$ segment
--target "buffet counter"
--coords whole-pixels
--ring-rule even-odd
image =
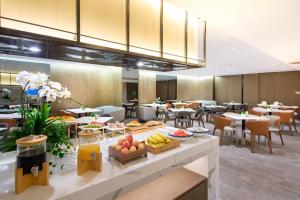
[[[94,199],[116,199],[123,194],[133,189],[137,186],[159,177],[180,167],[184,167],[192,171],[207,177],[208,179],[208,199],[219,199],[219,141],[218,137],[207,135],[199,137],[194,137],[187,141],[180,143],[181,146],[159,154],[155,154],[148,153],[147,158],[140,158],[124,165],[112,158],[108,158],[108,147],[116,143],[119,138],[111,138],[101,141],[101,145],[103,158],[103,172],[88,171],[83,176],[77,176],[76,169],[70,171],[62,174],[56,174],[51,176],[49,186],[33,186],[18,195],[14,193],[12,184],[7,191],[1,191],[0,200],[22,200],[26,199],[30,200],[53,199],[85,200]],[[152,130],[140,134],[134,135],[134,140],[144,140],[152,134],[159,132],[166,135],[176,129],[172,127],[165,127]],[[0,171],[4,164],[8,167],[8,163],[4,163],[0,161]],[[10,162],[14,162],[14,159],[10,159]],[[12,166],[9,170],[14,171]]]

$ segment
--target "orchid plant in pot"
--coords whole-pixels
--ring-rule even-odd
[[[21,117],[21,125],[20,129],[9,132],[6,136],[4,140],[0,141],[0,151],[7,151],[14,150],[16,147],[15,141],[19,138],[30,135],[36,135],[43,134],[48,136],[47,146],[47,150],[53,157],[63,158],[66,153],[70,150],[71,145],[67,137],[66,132],[67,126],[62,122],[60,118],[49,119],[51,108],[50,103],[55,102],[58,98],[73,102],[82,105],[77,101],[71,98],[71,94],[69,90],[57,82],[51,81],[46,74],[40,73],[32,73],[25,71],[23,71],[17,74],[16,81],[22,87],[21,102],[21,107],[20,111]],[[30,91],[37,91],[36,105],[32,107],[27,105],[29,105]]]

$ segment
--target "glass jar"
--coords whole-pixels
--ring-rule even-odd
[[[96,154],[101,152],[100,146],[99,141],[100,143],[100,131],[98,130],[87,130],[79,132],[79,146],[78,155],[81,160],[91,160],[95,161],[96,159]]]
[[[35,177],[39,174],[37,172],[42,170],[43,163],[46,162],[46,144],[47,136],[43,135],[33,135],[21,138],[16,141],[17,147],[17,168],[23,168],[23,175],[32,173]]]

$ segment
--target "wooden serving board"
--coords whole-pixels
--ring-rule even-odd
[[[147,157],[147,150],[146,145],[144,149],[135,151],[136,152],[131,152],[127,154],[124,154],[119,151],[117,151],[111,146],[109,146],[109,156],[114,158],[119,161],[123,164],[124,164],[129,161],[133,160],[137,158],[143,157],[143,156]]]
[[[163,124],[155,126],[150,126],[149,125],[148,130],[152,130],[158,128],[163,128],[167,126],[166,124]]]
[[[155,147],[145,144],[146,148],[147,146],[147,151],[152,153],[154,154],[158,154],[160,153],[176,147],[179,147],[180,146],[180,142],[179,141],[175,139],[169,138],[172,142],[167,144],[163,146],[157,147]]]
[[[142,126],[128,126],[127,129],[129,131],[136,131],[145,130],[146,129],[147,131],[148,127],[149,126],[144,125],[140,125]]]

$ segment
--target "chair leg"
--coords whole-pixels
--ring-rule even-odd
[[[246,135],[245,131],[242,131],[242,145],[245,145],[246,143]]]
[[[221,146],[224,142],[224,130],[221,130],[221,135],[220,142]]]
[[[255,141],[255,135],[253,134],[251,134],[250,139],[251,137],[250,141],[251,145],[251,152],[254,153]]]
[[[215,127],[212,133],[214,136],[215,132],[216,128]]]
[[[271,155],[272,153],[271,141],[269,137],[270,136],[267,136],[268,144],[270,151]]]
[[[295,127],[295,132],[297,133],[296,123],[294,119],[293,123],[294,129]]]
[[[291,127],[291,125],[292,124],[288,123],[289,131],[291,134],[292,135],[293,135]]]
[[[272,140],[271,131],[270,133],[269,131],[269,136],[271,142]]]
[[[201,119],[203,127],[205,128],[204,120],[202,119]]]
[[[284,143],[282,137],[281,131],[278,132],[278,133],[280,137],[283,147],[284,145]]]

